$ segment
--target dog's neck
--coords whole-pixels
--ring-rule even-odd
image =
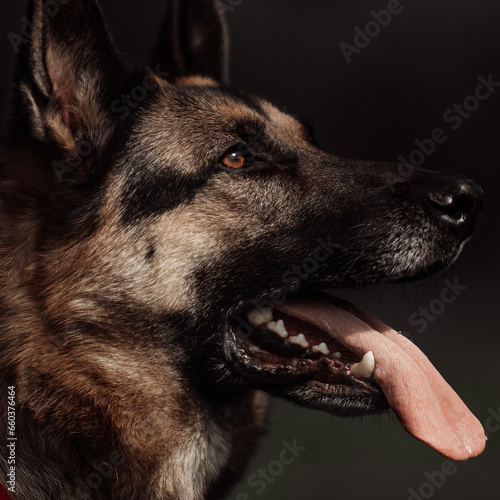
[[[29,359],[30,371],[4,378],[17,388],[19,444],[18,456],[32,456],[35,452],[45,465],[39,472],[55,489],[50,492],[53,499],[85,489],[86,479],[100,476],[102,483],[97,496],[93,489],[91,498],[106,498],[110,491],[119,491],[121,485],[112,484],[115,478],[127,477],[127,483],[135,485],[138,497],[146,492],[146,498],[180,498],[187,500],[199,500],[221,494],[220,483],[226,488],[238,478],[254,446],[255,436],[260,433],[264,423],[265,402],[262,394],[249,391],[219,399],[217,403],[205,404],[201,393],[191,388],[174,367],[174,360],[162,350],[118,341],[120,334],[107,332],[105,341],[98,330],[82,332],[69,330],[57,334],[36,312],[36,304],[25,295],[25,309],[14,317],[3,317],[3,325],[8,324],[10,343],[7,354],[13,363],[19,358]],[[42,449],[59,449],[60,460],[57,468],[51,469],[49,457],[40,455]],[[50,419],[51,435],[40,432],[35,443],[27,434],[34,429],[46,428]],[[68,485],[64,477],[70,473],[84,484]],[[93,442],[91,449],[81,449],[81,444]],[[19,469],[29,470],[29,465],[19,463]],[[30,338],[26,339],[22,331],[31,330]],[[47,382],[50,378],[51,392],[47,392]],[[31,387],[29,394],[22,387]]]

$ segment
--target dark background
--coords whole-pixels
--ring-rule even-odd
[[[404,9],[348,65],[338,45],[342,42],[353,43],[355,25],[363,28],[372,18],[369,11],[385,9],[388,1],[225,0],[232,41],[231,80],[237,86],[261,95],[293,114],[304,116],[314,122],[317,138],[325,149],[339,155],[364,159],[393,161],[415,149],[414,140],[427,138],[436,127],[444,128],[450,136],[423,165],[434,170],[463,173],[482,185],[486,194],[486,210],[482,213],[475,238],[467,246],[458,263],[444,273],[418,285],[402,287],[381,287],[349,293],[348,297],[398,329],[405,330],[424,351],[483,423],[492,412],[500,413],[499,296],[500,269],[498,263],[499,174],[500,88],[454,132],[443,120],[443,112],[473,93],[480,75],[500,82],[500,2],[496,0],[401,0]],[[457,463],[451,475],[433,478],[440,486],[432,486],[425,474],[433,474],[443,466],[444,458],[406,434],[393,416],[343,420],[325,414],[301,409],[280,401],[273,401],[270,432],[248,470],[248,475],[228,498],[232,500],[317,499],[409,499],[411,487],[423,498],[450,499],[499,499],[500,430],[490,433],[487,449],[483,455],[466,463]],[[152,47],[166,5],[164,0],[100,1],[119,49],[135,60],[144,58]],[[5,117],[14,53],[6,34],[20,32],[26,1],[3,2],[0,23],[0,97],[2,125]],[[447,278],[467,287],[421,334],[408,322],[411,315],[440,296]],[[273,460],[279,459],[283,440],[306,448],[280,475],[280,467]],[[262,492],[248,477],[269,466],[277,474]]]

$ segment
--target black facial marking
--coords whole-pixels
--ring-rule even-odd
[[[236,135],[244,141],[248,142],[252,138],[258,141],[263,149],[268,141],[267,134],[265,133],[264,124],[258,121],[245,119],[241,119],[230,125],[232,126],[228,129],[228,133]]]
[[[153,244],[150,244],[145,256],[146,261],[150,262],[153,260],[156,250]]]
[[[137,223],[142,219],[162,214],[173,209],[179,205],[190,200],[198,188],[202,186],[205,181],[201,178],[184,176],[165,165],[160,171],[154,171],[148,166],[141,167],[140,162],[132,167],[131,178],[122,195],[121,202],[123,209],[122,221],[126,225]]]
[[[264,123],[260,123],[253,120],[243,120],[234,123],[228,132],[238,136],[247,147],[247,151],[257,158],[262,158],[277,163],[295,163],[299,160],[293,144],[287,145],[277,142],[270,136],[265,127]]]

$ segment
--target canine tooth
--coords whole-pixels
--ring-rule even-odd
[[[318,353],[318,352],[323,354],[326,355],[330,354],[330,351],[324,342],[323,342],[318,345],[315,345],[311,348],[313,352]]]
[[[286,330],[283,320],[279,320],[275,322],[271,321],[267,323],[266,328],[270,331],[277,334],[279,336],[284,339],[288,337],[288,333]]]
[[[258,307],[260,308],[255,308],[250,311],[247,315],[248,320],[252,326],[260,326],[270,321],[272,321],[273,317],[271,309],[268,307]]]
[[[304,348],[306,348],[310,347],[310,345],[303,334],[298,334],[300,335],[289,337],[288,341],[292,344],[298,345]]]
[[[336,352],[331,355],[335,358],[340,359],[342,356],[340,352]]]
[[[363,378],[367,378],[373,375],[374,371],[375,363],[373,352],[369,351],[362,358],[361,362],[357,363],[353,363],[350,368],[351,374],[357,377]]]

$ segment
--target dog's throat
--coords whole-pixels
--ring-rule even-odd
[[[307,374],[312,380],[333,386],[340,384],[354,385],[373,384],[379,386],[405,429],[415,437],[429,445],[445,456],[457,460],[464,460],[480,454],[485,446],[485,435],[482,426],[421,351],[405,337],[351,304],[324,294],[318,294],[314,296],[289,299],[274,311],[267,308],[254,309],[247,314],[248,322],[253,326],[253,333],[246,341],[246,349],[264,364],[279,364],[283,370],[294,368],[297,376]]]

